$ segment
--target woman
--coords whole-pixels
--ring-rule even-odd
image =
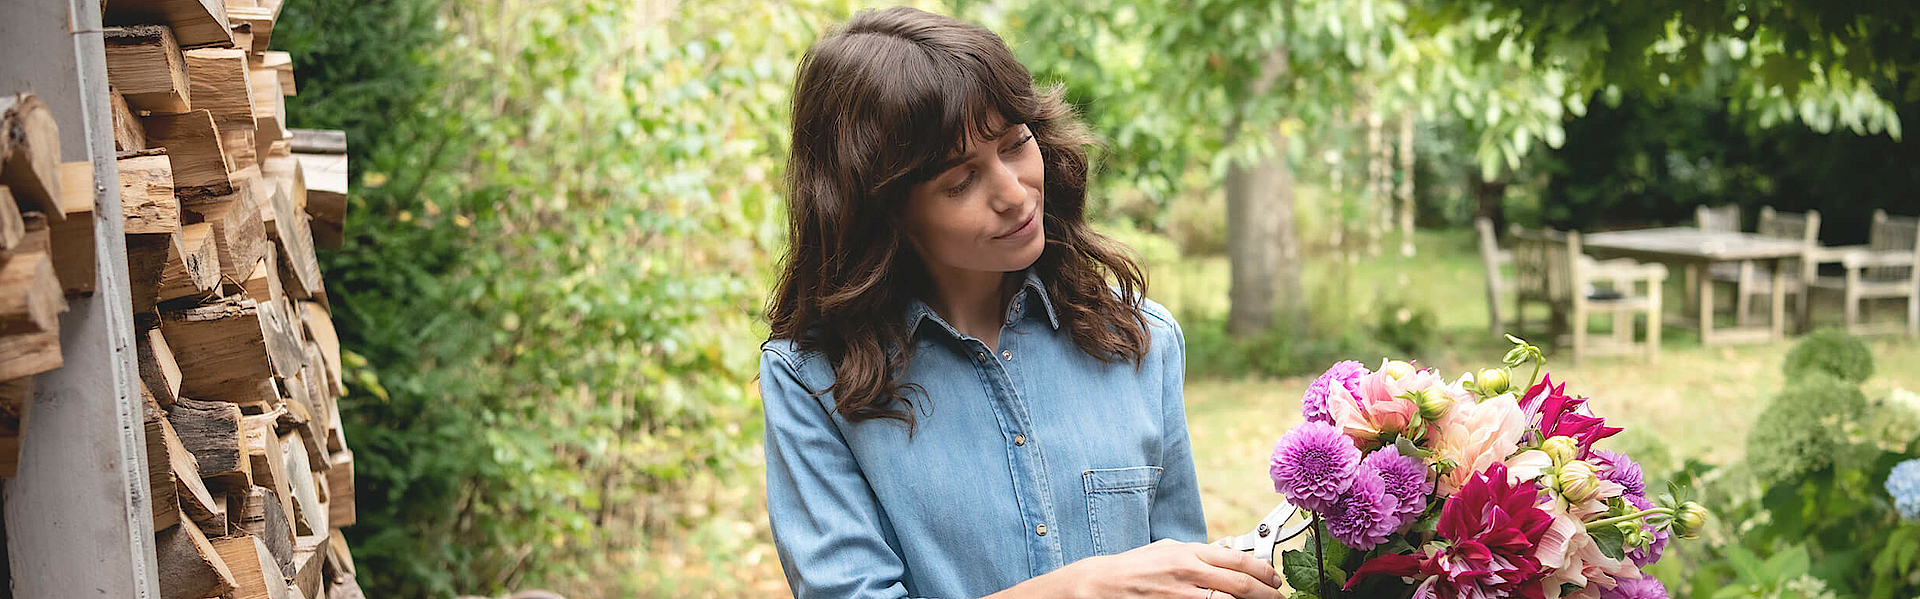
[[[786,576],[797,598],[1020,597],[1278,598],[1279,577],[1271,567],[1236,551],[1198,543],[1205,533],[1182,402],[1183,339],[1171,315],[1142,296],[1143,276],[1116,244],[1092,232],[1084,220],[1088,135],[1054,90],[1041,92],[998,37],[983,28],[910,8],[862,13],[812,47],[798,68],[788,173],[791,247],[768,312],[772,334],[761,356],[770,521]]]

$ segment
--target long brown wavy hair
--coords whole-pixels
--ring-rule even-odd
[[[787,170],[790,245],[767,314],[773,339],[793,340],[803,349],[822,351],[836,373],[831,387],[813,392],[835,394],[837,412],[851,422],[890,417],[914,426],[912,391],[925,391],[899,380],[913,352],[904,314],[909,301],[931,289],[926,269],[908,241],[902,215],[910,188],[932,177],[945,159],[963,152],[970,138],[992,138],[988,115],[998,113],[1008,124],[1028,124],[1044,160],[1044,251],[1032,267],[1045,285],[1063,327],[1080,350],[1107,363],[1124,359],[1138,364],[1150,346],[1146,323],[1137,306],[1146,289],[1142,271],[1120,245],[1092,231],[1085,219],[1088,148],[1096,141],[1064,101],[1059,87],[1037,90],[1030,74],[995,33],[955,19],[905,7],[861,13],[813,45],[799,63],[792,108],[792,143]]]

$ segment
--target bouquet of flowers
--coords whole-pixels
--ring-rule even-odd
[[[1500,366],[1446,381],[1437,372],[1402,361],[1386,361],[1376,371],[1352,360],[1336,364],[1308,387],[1301,406],[1306,422],[1285,433],[1273,450],[1269,473],[1276,489],[1314,521],[1308,550],[1288,550],[1281,557],[1283,572],[1300,595],[1428,598],[1577,597],[1666,598],[1665,588],[1640,570],[1659,559],[1672,536],[1691,537],[1704,523],[1708,512],[1669,483],[1667,493],[1650,498],[1640,466],[1624,454],[1599,447],[1620,431],[1592,412],[1587,398],[1570,396],[1549,376],[1539,379],[1544,361],[1538,349],[1509,335],[1515,346]],[[1524,383],[1514,380],[1515,369],[1531,362],[1532,372]]]

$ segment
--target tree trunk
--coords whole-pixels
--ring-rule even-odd
[[[1269,133],[1274,152],[1251,165],[1230,165],[1226,178],[1231,280],[1228,331],[1230,335],[1241,336],[1267,331],[1277,323],[1297,331],[1304,325],[1304,305],[1299,262],[1299,245],[1295,223],[1293,177],[1286,159],[1287,138],[1275,127]]]
[[[1470,187],[1477,201],[1478,206],[1476,216],[1487,217],[1494,223],[1496,232],[1504,232],[1508,223],[1504,211],[1504,197],[1508,182],[1503,178],[1489,181],[1483,178],[1477,168],[1472,168],[1470,176]]]

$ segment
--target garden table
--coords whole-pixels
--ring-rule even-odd
[[[1767,237],[1745,232],[1706,230],[1690,227],[1667,227],[1596,233],[1585,237],[1584,247],[1587,252],[1600,257],[1623,257],[1695,268],[1701,275],[1695,277],[1698,299],[1698,327],[1702,344],[1756,342],[1780,339],[1784,336],[1785,312],[1784,308],[1785,286],[1782,266],[1787,259],[1801,257],[1805,249],[1800,241]],[[1713,328],[1713,278],[1706,275],[1712,263],[1747,261],[1763,262],[1771,272],[1771,299],[1770,320],[1765,326]]]

